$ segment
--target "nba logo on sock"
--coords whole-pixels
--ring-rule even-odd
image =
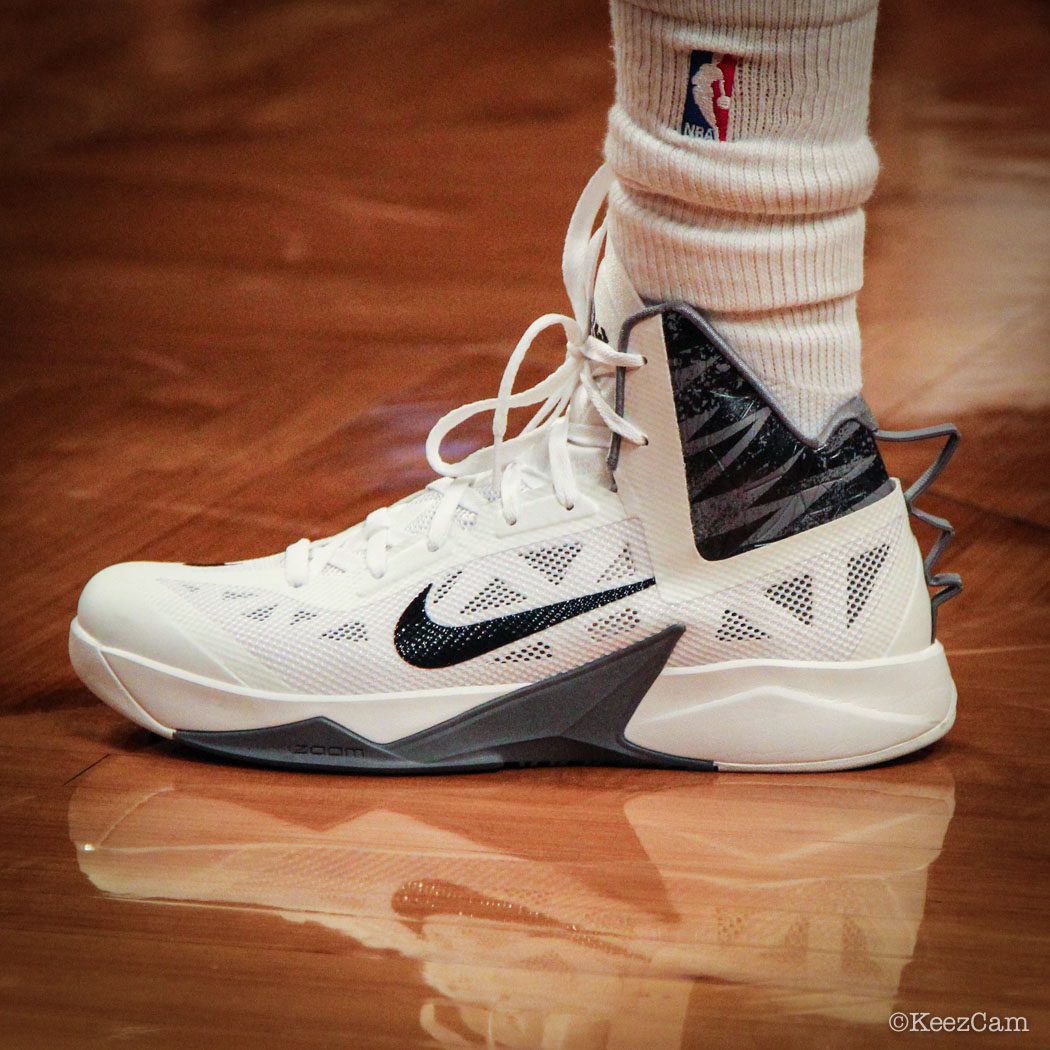
[[[736,56],[716,52],[695,50],[691,53],[688,83],[681,128],[682,134],[692,137],[722,141],[726,140],[729,114],[734,85],[737,60]]]

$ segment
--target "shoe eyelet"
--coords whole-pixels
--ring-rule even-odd
[[[565,505],[566,512],[571,512],[574,510],[575,504],[571,503]]]

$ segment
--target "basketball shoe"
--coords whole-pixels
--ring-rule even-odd
[[[951,531],[911,505],[953,450],[955,428],[932,430],[948,438],[938,462],[907,492],[887,474],[876,446],[874,419],[860,398],[844,406],[817,441],[806,440],[697,309],[683,303],[646,304],[638,297],[597,220],[613,176],[603,167],[585,188],[569,226],[562,266],[573,315],[547,314],[531,324],[511,355],[496,397],[453,410],[435,424],[425,447],[437,481],[330,539],[298,541],[276,556],[210,567],[143,562],[110,566],[87,583],[69,636],[73,667],[93,692],[142,727],[207,752],[268,764],[374,772],[445,772],[566,763],[620,764],[689,769],[818,770],[862,766],[911,752],[941,737],[953,723],[956,694],[942,646],[933,638],[933,608],[958,588],[958,578],[932,575],[932,564]],[[514,393],[514,377],[535,336],[552,325],[565,329],[565,362],[534,387]],[[442,458],[442,440],[468,417],[493,412],[493,443],[456,463]],[[909,526],[909,510],[943,528],[925,565]],[[518,435],[506,436],[509,410],[534,406],[537,411]]]

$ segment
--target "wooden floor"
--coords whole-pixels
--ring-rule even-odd
[[[869,213],[868,281],[862,300],[869,399],[887,427],[954,419],[967,440],[928,502],[960,531],[948,561],[967,583],[941,624],[960,690],[958,725],[947,739],[913,760],[858,773],[782,777],[569,769],[428,780],[344,779],[242,769],[196,761],[123,721],[80,687],[66,660],[66,629],[82,584],[104,564],[137,557],[206,561],[266,553],[336,530],[427,480],[420,444],[432,420],[450,406],[494,391],[507,350],[533,316],[564,305],[558,270],[561,237],[578,190],[597,162],[612,87],[606,10],[600,0],[523,3],[167,0],[129,4],[3,4],[0,191],[3,455],[0,758],[0,1046],[23,1048],[494,1047],[518,1050],[678,1050],[683,1047],[1050,1046],[1050,299],[1050,29],[1037,0],[886,2],[878,42],[873,122],[884,171]],[[892,1012],[1027,1017],[1028,1035],[894,1035],[887,1025]]]

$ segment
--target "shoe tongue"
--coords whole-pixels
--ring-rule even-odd
[[[620,330],[625,319],[644,307],[644,303],[638,295],[613,249],[607,244],[604,256],[598,270],[595,284],[591,333],[617,350]],[[578,391],[578,397],[570,409],[569,417],[572,422],[602,426],[601,418],[587,399]],[[599,385],[608,399],[612,402],[615,380],[611,375],[599,380]]]
[[[615,349],[619,349],[618,344],[621,327],[626,318],[644,308],[645,304],[635,290],[614,249],[608,244],[597,274],[594,297],[594,318],[595,334],[604,339]]]

